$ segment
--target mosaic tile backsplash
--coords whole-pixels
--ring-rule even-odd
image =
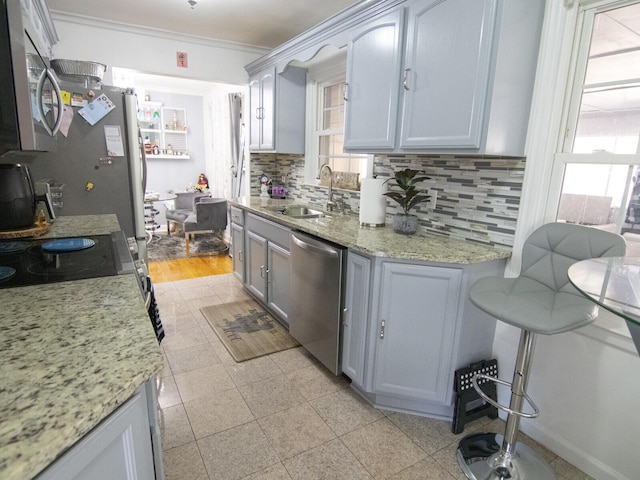
[[[374,175],[390,178],[395,170],[410,168],[424,171],[431,179],[423,182],[423,186],[435,200],[435,209],[431,202],[421,204],[411,211],[419,217],[420,229],[424,231],[508,249],[512,248],[519,208],[525,167],[525,159],[482,156],[470,157],[447,155],[376,155],[374,159]],[[251,154],[251,193],[257,195],[260,191],[259,177],[263,172],[272,179],[274,185],[284,185],[287,190],[287,198],[318,206],[323,205],[327,198],[327,188],[304,184],[304,157],[297,155],[265,154]],[[360,196],[358,192],[334,189],[334,200],[343,200],[347,213],[358,214]],[[402,211],[396,202],[387,199],[387,226],[392,223],[392,215]]]

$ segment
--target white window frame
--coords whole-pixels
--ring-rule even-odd
[[[569,110],[576,102],[570,102],[569,94],[580,95],[581,91],[575,88],[576,81],[580,87],[583,83],[576,74],[586,68],[586,54],[578,49],[584,36],[590,40],[591,28],[585,21],[590,21],[588,16],[604,10],[637,2],[633,0],[566,0],[546,2],[544,23],[526,149],[527,164],[513,253],[506,270],[506,276],[518,276],[521,264],[521,251],[525,240],[538,226],[555,220],[562,186],[563,174],[566,163],[614,163],[627,165],[637,163],[637,156],[606,153],[582,154],[566,154],[563,150],[567,136],[575,126],[578,114]],[[622,320],[608,315],[601,310],[601,319],[575,332],[636,355],[637,351]]]
[[[305,183],[316,185],[320,183],[316,178],[319,168],[316,164],[316,160],[319,155],[319,151],[316,133],[316,126],[321,114],[318,107],[319,97],[319,91],[324,85],[346,81],[346,54],[332,58],[332,59],[313,66],[308,69],[307,77],[306,124],[306,132],[305,153],[306,157],[305,166]]]
[[[325,86],[341,82],[346,82],[346,51],[341,54],[309,67],[307,74],[306,103],[305,154],[305,184],[319,185],[320,181],[316,179],[319,166],[315,163],[319,156],[319,150],[318,139],[315,126],[321,121],[322,112],[319,108],[319,91]],[[366,166],[360,178],[371,177],[373,169],[373,155],[369,155]]]

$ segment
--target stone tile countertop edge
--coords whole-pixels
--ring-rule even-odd
[[[332,213],[322,218],[314,219],[295,219],[279,213],[276,208],[300,203],[293,200],[280,200],[258,197],[244,197],[239,199],[231,200],[230,204],[257,214],[289,228],[311,234],[370,256],[451,264],[472,264],[508,258],[511,254],[510,250],[494,248],[489,246],[427,233],[420,233],[408,236],[395,233],[389,225],[377,228],[361,227],[357,216],[348,214]]]
[[[134,274],[121,275],[45,285],[0,289],[0,327],[2,331],[0,342],[0,479],[25,479],[34,477],[127,400],[137,388],[162,369],[162,356]],[[115,215],[60,217],[45,236],[52,238],[109,233],[120,228]]]

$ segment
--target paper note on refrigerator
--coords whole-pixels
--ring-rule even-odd
[[[116,107],[105,94],[102,94],[96,98],[85,107],[81,108],[78,112],[90,125],[94,125],[108,113]]]
[[[122,139],[121,131],[119,125],[104,125],[105,138],[108,156],[124,156],[124,149]]]
[[[66,138],[68,135],[69,128],[73,120],[73,114],[74,116],[73,108],[67,105],[63,105],[63,117],[61,125],[59,130]]]

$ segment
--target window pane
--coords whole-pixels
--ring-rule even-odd
[[[327,157],[331,152],[331,140],[330,136],[326,135],[319,137],[319,147],[318,151],[320,156],[323,157]]]
[[[328,129],[337,130],[335,129],[343,130],[344,126],[344,105],[339,106],[329,109],[325,109],[324,113],[323,124],[323,129],[327,130]]]
[[[585,84],[589,84],[636,78],[640,77],[640,40],[637,33],[640,27],[640,3],[610,10],[595,15]]]
[[[640,87],[629,87],[583,93],[576,133],[573,148],[573,153],[590,153],[598,150],[602,150],[614,153],[627,154],[637,153],[638,147],[638,135],[640,131]]]
[[[322,86],[319,90],[320,95],[317,109],[320,109],[320,124],[315,133],[318,139],[318,167],[327,162],[334,172],[333,179],[333,187],[355,190],[359,190],[359,180],[362,167],[367,160],[367,156],[363,154],[352,154],[344,153],[344,120],[345,108],[343,94],[344,82]],[[328,176],[325,171],[321,179],[321,185],[328,185]]]
[[[572,150],[573,153],[590,153],[594,151],[603,151],[631,154],[638,152],[638,138],[640,130],[640,37],[636,33],[640,27],[640,3],[607,11],[595,15],[586,73]]]

